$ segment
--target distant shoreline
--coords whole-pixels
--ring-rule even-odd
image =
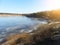
[[[22,16],[24,14],[20,14],[8,13],[0,13],[0,16]]]

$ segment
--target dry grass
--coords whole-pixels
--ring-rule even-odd
[[[59,34],[60,32],[60,23],[54,23],[56,22],[52,23],[51,23],[40,26],[37,30],[30,32],[32,33],[27,33],[19,34],[8,37],[6,42],[2,44],[7,45],[35,45],[39,44],[40,45],[40,42],[44,41],[44,40],[49,38],[53,40],[55,37],[54,36]],[[46,41],[45,40],[45,42],[46,42]]]

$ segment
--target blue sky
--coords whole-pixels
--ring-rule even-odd
[[[6,12],[11,13],[29,13],[42,11],[49,10],[56,9],[60,8],[59,3],[60,5],[60,1],[58,0],[0,0],[0,12],[2,12],[6,13],[4,12],[8,13]],[[58,6],[57,7],[57,5],[58,5]]]

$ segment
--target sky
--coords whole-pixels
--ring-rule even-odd
[[[59,9],[60,9],[60,0],[0,0],[0,12],[5,13],[30,13],[42,11],[48,10]]]

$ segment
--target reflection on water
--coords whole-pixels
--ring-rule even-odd
[[[36,29],[38,24],[45,23],[47,22],[45,21],[41,21],[34,19],[29,18],[24,16],[13,16],[15,17],[11,16],[9,17],[0,17],[0,38],[3,38],[9,36],[7,35],[11,35],[23,32],[30,32],[34,29]]]

